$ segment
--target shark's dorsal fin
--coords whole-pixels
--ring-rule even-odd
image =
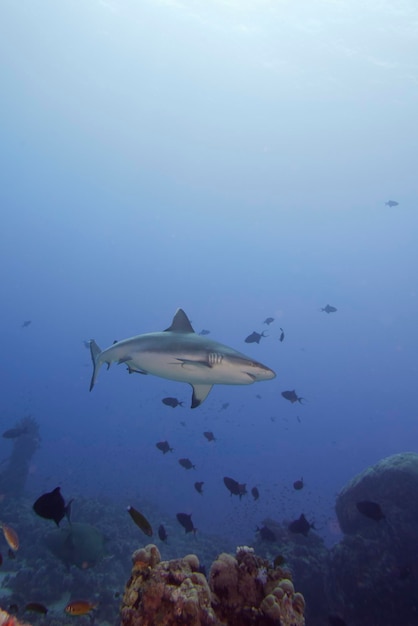
[[[192,397],[191,408],[196,408],[204,401],[211,390],[213,385],[211,384],[191,384],[193,391]]]
[[[169,331],[173,332],[186,333],[193,333],[195,332],[187,316],[183,310],[180,307],[176,312],[173,319],[171,326],[167,328],[164,332],[168,332]]]

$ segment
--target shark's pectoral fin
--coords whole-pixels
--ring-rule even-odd
[[[191,408],[196,408],[204,401],[211,390],[213,385],[209,384],[191,384],[193,391],[192,397]]]
[[[129,374],[136,373],[146,375],[148,374],[148,372],[144,370],[142,370],[138,368],[133,367],[128,364],[127,367],[128,372]]]
[[[200,367],[210,368],[212,367],[211,363],[206,360],[197,360],[181,358],[177,358],[176,360],[182,365],[180,366],[192,366],[193,368]]]

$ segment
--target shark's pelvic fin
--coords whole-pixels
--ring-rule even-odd
[[[147,375],[148,373],[147,371],[137,368],[134,367],[129,364],[127,364],[127,369],[129,374],[136,373]]]
[[[166,329],[165,328],[165,332],[172,331],[170,332],[189,333],[193,333],[195,332],[187,316],[183,310],[180,307],[176,312],[173,319],[171,326]]]
[[[209,384],[191,384],[193,390],[191,408],[196,408],[204,401],[211,390],[213,385]]]
[[[127,355],[119,359],[118,360],[118,364],[123,364],[133,359],[132,358],[130,355]]]

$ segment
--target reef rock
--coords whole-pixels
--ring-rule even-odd
[[[252,548],[244,547],[238,548],[235,556],[223,553],[212,564],[208,582],[203,574],[199,572],[199,561],[195,555],[169,561],[161,561],[159,552],[155,544],[134,552],[132,573],[125,590],[121,612],[121,626],[173,626],[179,624],[187,626],[303,626],[305,622],[304,616],[305,602],[303,596],[295,591],[288,571],[270,567],[268,562],[255,555]]]
[[[418,516],[418,499],[416,495],[418,491],[418,454],[412,453],[401,453],[383,459],[373,466],[368,468],[354,478],[345,486],[337,497],[336,512],[342,532],[346,534],[352,534],[360,532],[367,532],[372,528],[376,528],[376,522],[364,516],[357,510],[356,503],[360,501],[369,500],[379,504],[388,523],[394,526],[399,522],[403,525],[411,523],[415,527]],[[384,527],[384,519],[378,524]]]
[[[340,543],[331,549],[327,582],[327,594],[330,610],[344,617],[346,622],[362,626],[377,624],[381,626],[392,626],[396,624],[411,626],[418,623],[418,598],[416,583],[418,576],[418,500],[416,496],[418,489],[418,454],[404,453],[388,457],[356,476],[339,494],[336,506],[339,522],[345,535]],[[359,513],[356,503],[364,500],[375,502],[381,507],[384,517],[379,520],[371,519]]]

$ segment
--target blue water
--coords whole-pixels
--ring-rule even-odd
[[[246,541],[266,516],[288,521],[305,512],[329,545],[339,539],[333,508],[337,491],[355,474],[389,454],[418,450],[418,419],[415,394],[417,371],[417,289],[416,82],[411,64],[417,49],[413,33],[414,2],[406,1],[398,12],[388,3],[265,2],[124,1],[22,2],[3,0],[0,7],[1,112],[0,145],[1,390],[1,429],[7,429],[27,413],[38,419],[42,441],[31,467],[26,493],[34,497],[60,484],[67,499],[76,495],[106,496],[124,505],[150,500],[175,521],[176,512],[191,512],[200,534],[212,532]],[[94,338],[102,349],[123,338],[167,328],[178,306],[184,308],[196,331],[210,329],[210,336],[274,368],[277,379],[248,386],[215,386],[201,407],[190,410],[191,387],[155,377],[128,376],[123,365],[104,369],[90,394],[91,359],[82,341]],[[225,475],[260,489],[260,500],[230,498],[222,480]],[[280,394],[292,388],[307,402],[291,405]],[[186,406],[173,409],[161,403],[163,396],[177,396]],[[175,450],[163,457],[154,444],[165,438]],[[267,330],[259,345],[244,343],[247,334]],[[177,461],[188,456],[198,469],[185,471]],[[10,441],[0,439],[0,459],[10,454]],[[203,498],[192,488],[195,480],[205,481]],[[304,490],[293,491],[293,481],[304,477]],[[209,444],[202,434],[212,429],[217,440]],[[319,310],[328,303],[339,309],[330,315]],[[268,328],[262,321],[269,315],[276,319]],[[384,204],[392,198],[400,204],[392,208]]]

